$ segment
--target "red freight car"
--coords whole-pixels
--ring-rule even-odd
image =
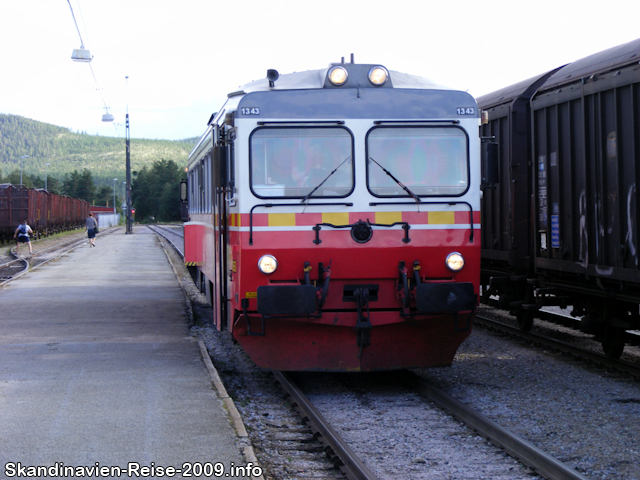
[[[15,229],[25,218],[35,232],[35,236],[47,235],[65,230],[83,227],[85,220],[89,213],[90,209],[88,202],[82,200],[50,193],[44,190],[30,189],[23,186],[16,186],[9,184],[0,184],[0,241],[12,240]]]

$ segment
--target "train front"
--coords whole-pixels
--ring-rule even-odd
[[[228,286],[233,335],[259,367],[282,370],[367,371],[450,365],[459,346],[470,333],[478,295],[480,250],[480,173],[479,116],[474,98],[463,92],[434,87],[423,79],[393,72],[376,65],[339,64],[299,79],[283,77],[244,92],[233,114],[233,147],[231,157],[234,192],[228,208]]]

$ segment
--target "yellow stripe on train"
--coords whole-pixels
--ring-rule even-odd
[[[268,213],[268,226],[296,226],[296,213]]]
[[[326,212],[322,214],[322,223],[328,223],[334,225],[349,225],[349,212]]]
[[[427,211],[426,214],[426,222],[419,222],[431,225],[452,225],[456,224],[455,211]],[[296,218],[299,213],[267,213],[267,225],[270,227],[288,227],[297,226]],[[373,223],[388,225],[405,221],[403,218],[403,212],[399,211],[393,212],[369,212],[370,215],[374,217]],[[349,212],[323,212],[321,218],[322,223],[326,223],[334,225],[346,225],[350,224],[350,216]],[[230,214],[229,219],[231,227],[241,227],[241,214]],[[259,215],[254,214],[254,218]]]
[[[455,224],[455,212],[449,211],[441,211],[437,212],[428,212],[428,224]]]
[[[380,224],[389,225],[398,222],[402,222],[402,212],[375,212],[375,223]]]

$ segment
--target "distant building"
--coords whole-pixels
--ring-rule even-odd
[[[89,207],[91,212],[98,222],[99,228],[106,228],[110,226],[117,225],[119,224],[120,214],[114,214],[114,207],[98,206],[93,206],[93,205]]]

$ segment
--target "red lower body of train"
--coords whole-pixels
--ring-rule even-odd
[[[336,371],[373,371],[450,365],[460,345],[470,333],[477,302],[480,262],[480,243],[479,228],[479,212],[474,212],[472,223],[467,212],[376,212],[358,213],[232,214],[225,217],[226,225],[214,226],[216,216],[192,214],[191,221],[185,224],[185,261],[214,306],[214,321],[219,329],[227,329],[258,366],[266,369]],[[464,268],[455,274],[446,267],[445,260],[451,252],[461,253],[465,260]],[[258,269],[258,262],[265,254],[278,259],[277,271],[267,276]],[[354,226],[371,230],[369,240],[363,244],[354,239]]]

